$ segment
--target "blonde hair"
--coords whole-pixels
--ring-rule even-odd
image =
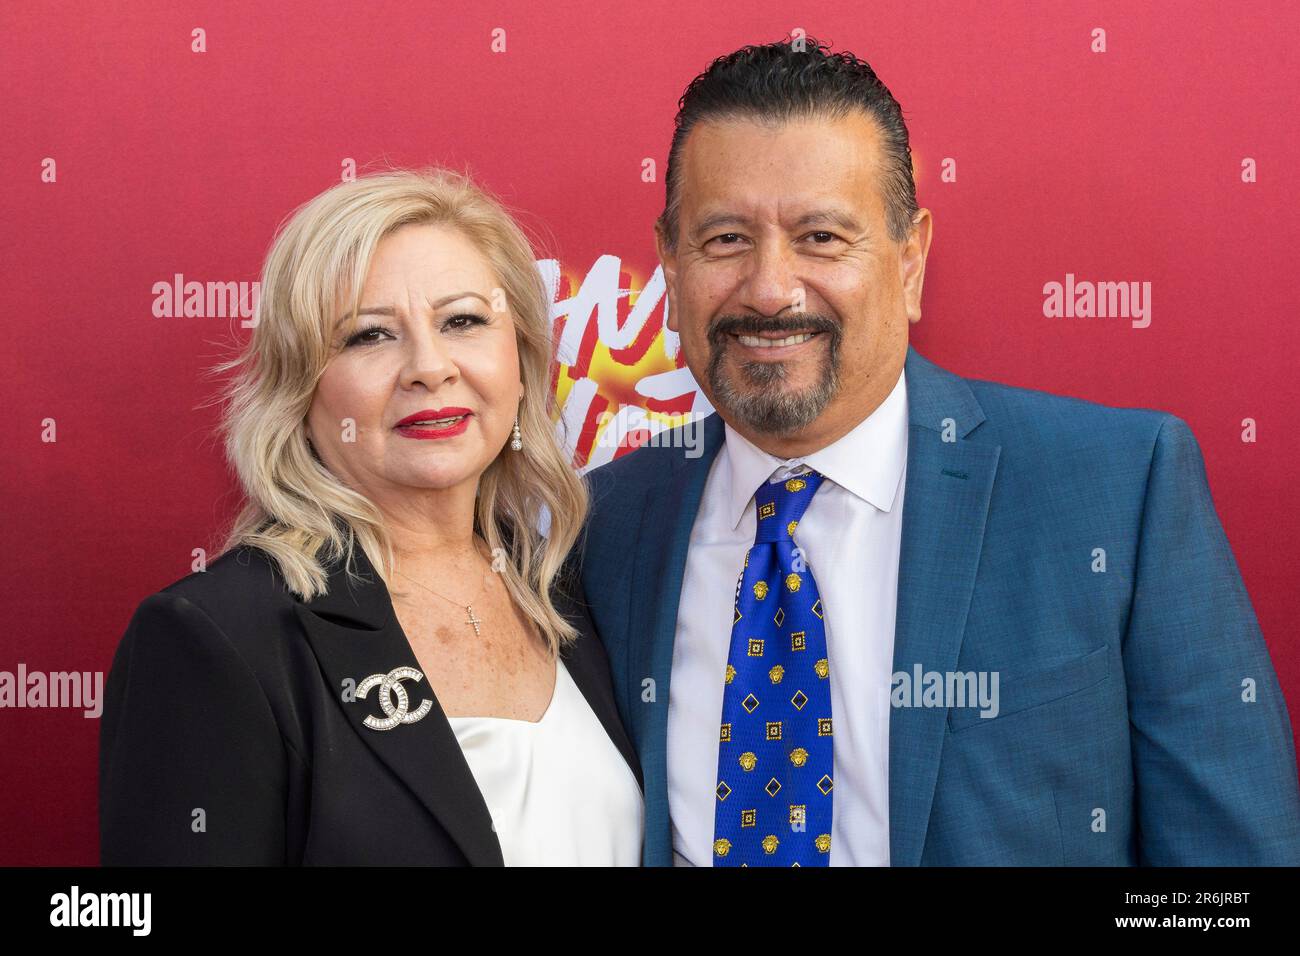
[[[556,440],[548,300],[528,239],[501,202],[458,172],[432,168],[376,172],[334,186],[295,209],[276,237],[265,260],[253,334],[239,356],[212,368],[215,373],[237,370],[222,391],[223,409],[219,431],[246,498],[219,550],[224,552],[246,544],[261,548],[274,559],[288,586],[305,601],[327,590],[327,576],[320,557],[323,548],[327,563],[343,558],[351,576],[354,544],[359,544],[386,584],[392,580],[394,553],[383,515],[367,497],[333,476],[309,445],[304,423],[319,378],[332,354],[333,321],[345,304],[354,323],[371,261],[379,241],[402,225],[434,223],[453,228],[469,239],[491,264],[514,318],[524,395],[518,414],[523,450],[504,450],[480,476],[474,528],[504,562],[494,561],[513,600],[536,625],[555,654],[578,633],[557,610],[549,596],[584,522],[589,493]],[[544,517],[550,524],[545,538],[538,528]]]

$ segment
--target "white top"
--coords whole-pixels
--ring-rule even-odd
[[[903,373],[885,402],[839,441],[799,459],[784,461],[764,452],[726,425],[724,445],[712,465],[691,535],[678,611],[670,686],[667,737],[668,791],[675,864],[712,866],[720,723],[736,583],[747,550],[754,544],[756,523],[753,495],[765,478],[780,480],[801,462],[826,476],[798,524],[796,538],[814,575],[824,605],[834,726],[831,866],[889,866],[889,705],[908,438],[908,415],[905,378]]]
[[[557,659],[553,698],[539,722],[493,717],[452,717],[448,718],[491,814],[506,866],[638,866],[641,861],[644,818],[643,797],[634,774],[561,661]]]

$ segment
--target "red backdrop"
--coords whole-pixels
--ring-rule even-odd
[[[868,59],[902,103],[912,132],[920,203],[936,213],[923,316],[912,338],[925,355],[955,372],[1114,404],[1165,409],[1189,421],[1202,445],[1214,495],[1296,719],[1300,716],[1299,516],[1288,490],[1300,464],[1290,420],[1298,404],[1294,254],[1300,239],[1295,110],[1299,16],[1291,3],[1055,4],[893,3],[751,4],[741,17],[728,5],[564,3],[222,3],[5,3],[0,13],[5,337],[2,597],[9,623],[0,639],[0,671],[106,671],[137,601],[190,571],[191,548],[207,546],[237,498],[212,432],[214,381],[200,375],[241,331],[237,318],[155,316],[155,282],[254,282],[275,227],[291,208],[339,180],[344,168],[441,163],[466,169],[517,208],[546,239],[538,257],[558,260],[557,319],[592,328],[600,301],[613,310],[600,334],[622,331],[657,267],[652,238],[676,101],[688,81],[718,54],[800,30]],[[0,709],[0,864],[97,862],[97,721],[73,709]],[[657,303],[631,351],[599,347],[561,377],[562,398],[590,379],[567,413],[583,417],[636,400],[635,381],[677,367]],[[1086,281],[1151,282],[1151,322],[1046,317],[1043,286],[1069,274]],[[1257,442],[1242,441],[1243,419],[1257,422]],[[645,182],[647,157],[660,174]]]

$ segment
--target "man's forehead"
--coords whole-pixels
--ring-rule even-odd
[[[816,117],[775,124],[746,119],[711,119],[698,124],[686,139],[680,181],[680,202],[696,218],[735,214],[799,219],[817,212],[868,217],[882,210],[878,188],[878,134],[873,121],[857,110],[842,118]]]

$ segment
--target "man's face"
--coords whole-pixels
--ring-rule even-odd
[[[669,297],[668,327],[679,333],[687,365],[712,404],[732,427],[768,452],[785,458],[805,454],[835,441],[870,414],[895,385],[906,357],[909,323],[919,320],[924,261],[930,238],[930,213],[922,209],[910,239],[900,245],[889,238],[880,186],[882,179],[880,137],[875,121],[857,110],[842,119],[813,118],[776,126],[740,119],[702,122],[691,131],[682,150],[678,243],[673,251],[657,236]]]

